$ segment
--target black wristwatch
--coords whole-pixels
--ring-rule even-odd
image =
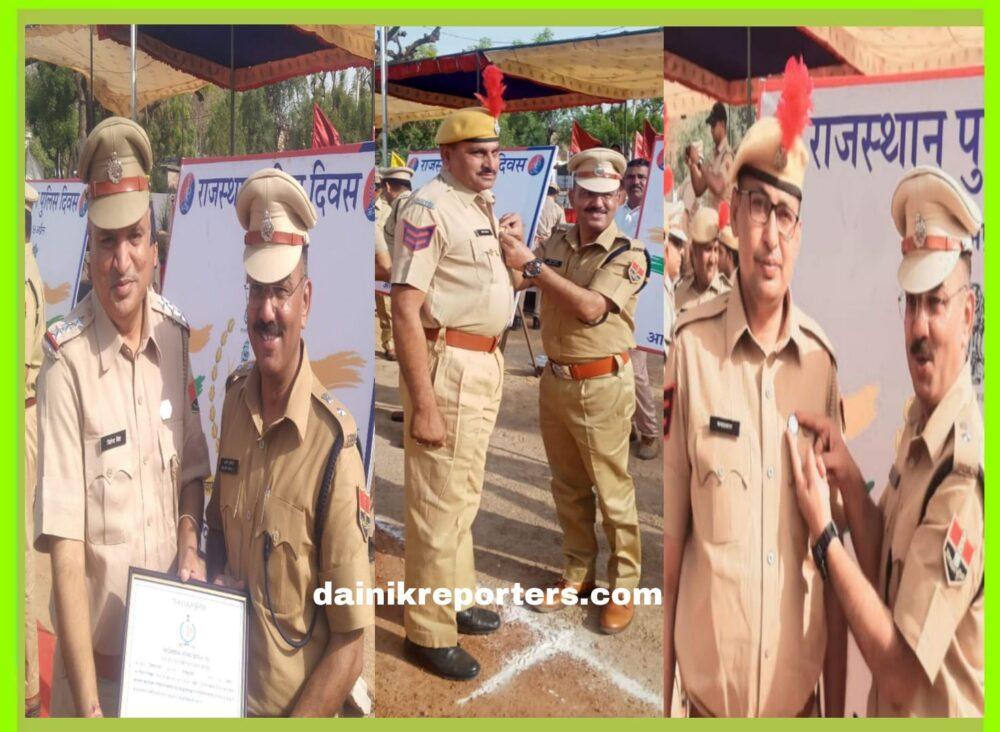
[[[840,538],[840,533],[832,520],[825,528],[812,547],[812,555],[815,563],[824,581],[828,578],[827,553],[831,541],[835,538]]]
[[[535,278],[540,274],[543,262],[543,260],[537,257],[523,265],[522,272],[524,278],[529,279]]]

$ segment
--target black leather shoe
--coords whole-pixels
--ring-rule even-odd
[[[480,670],[480,665],[476,659],[459,646],[443,648],[429,648],[414,643],[407,638],[404,642],[404,648],[408,656],[426,670],[443,678],[458,680],[469,680],[475,678]]]
[[[474,607],[456,613],[457,627],[459,633],[471,635],[485,635],[496,631],[500,626],[500,617],[496,612],[478,607]]]

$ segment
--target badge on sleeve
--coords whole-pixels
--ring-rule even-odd
[[[970,542],[964,530],[958,520],[957,513],[952,518],[945,540],[943,548],[943,556],[946,579],[949,585],[958,585],[965,581],[968,575],[972,559],[976,549],[975,545]]]
[[[366,542],[370,540],[374,531],[374,524],[370,489],[363,483],[357,487],[358,515],[358,524]]]
[[[427,248],[436,229],[436,225],[432,224],[424,227],[418,227],[411,224],[404,219],[403,224],[403,243],[409,249],[414,252]]]
[[[200,412],[200,409],[197,396],[197,387],[194,379],[193,378],[189,380],[187,391],[187,395],[191,405],[191,410],[196,413]]]
[[[630,264],[628,270],[628,278],[631,283],[634,284],[641,282],[645,274],[645,270],[642,264],[634,260]]]

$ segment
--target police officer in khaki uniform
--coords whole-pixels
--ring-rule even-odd
[[[486,454],[501,398],[504,363],[498,343],[514,309],[512,282],[501,256],[498,237],[503,230],[523,240],[523,225],[515,213],[496,220],[492,189],[499,169],[499,121],[484,108],[466,108],[448,115],[435,135],[441,151],[443,172],[412,195],[400,209],[395,235],[392,299],[394,334],[399,359],[404,417],[405,487],[405,584],[412,588],[476,589],[471,527],[478,509],[483,484]],[[478,675],[479,663],[458,644],[458,633],[484,634],[499,628],[499,615],[483,608],[428,603],[404,608],[407,653],[427,670],[448,678],[468,679]]]
[[[388,283],[391,278],[391,247],[389,243],[393,235],[386,236],[386,226],[391,216],[395,225],[394,213],[396,200],[410,196],[411,192],[413,170],[407,167],[381,168],[380,175],[380,195],[376,200],[375,243],[376,259],[376,279]],[[395,361],[396,357],[392,336],[391,314],[385,295],[376,293],[376,307],[383,353],[388,360]]]
[[[795,503],[788,446],[782,437],[786,422],[798,408],[839,417],[840,399],[833,349],[820,327],[792,303],[789,288],[800,247],[802,186],[809,157],[799,131],[793,128],[791,149],[782,146],[783,132],[776,118],[763,118],[752,126],[741,143],[733,169],[736,184],[731,218],[743,255],[733,290],[682,314],[676,324],[665,384],[665,630],[666,708],[671,709],[676,658],[692,716],[811,716],[817,713],[817,690],[822,673],[826,715],[842,715],[847,636],[837,602],[827,594],[809,553],[809,533]],[[800,436],[800,450],[809,449],[806,437]]]
[[[37,428],[36,383],[43,359],[42,343],[45,327],[44,287],[31,243],[32,207],[39,197],[38,192],[26,182],[25,187],[25,218],[24,291],[25,313],[24,337],[25,375],[25,487],[24,494],[26,538],[33,539],[33,507],[37,474]],[[41,702],[39,680],[39,668],[35,601],[35,570],[34,551],[29,540],[25,546],[24,560],[25,574],[24,602],[25,616],[25,658],[26,664],[25,717],[39,717]]]
[[[313,590],[329,581],[333,590],[372,587],[367,543],[373,530],[372,508],[354,418],[313,373],[301,334],[310,313],[312,284],[307,272],[308,231],[317,223],[316,211],[298,181],[282,171],[268,167],[248,177],[237,195],[236,212],[245,233],[244,267],[247,275],[247,330],[256,361],[244,364],[229,377],[222,416],[218,471],[207,513],[209,529],[209,573],[216,583],[248,590],[253,601],[248,664],[248,711],[253,716],[333,716],[342,706],[363,669],[363,630],[374,623],[374,608],[369,605],[314,605]]]
[[[685,158],[690,172],[690,178],[694,194],[702,197],[701,205],[717,210],[723,201],[730,201],[734,185],[731,174],[734,163],[734,156],[728,142],[727,113],[724,105],[720,102],[716,102],[706,120],[715,146],[711,158],[705,163],[699,150]]]
[[[648,278],[648,261],[643,243],[623,235],[615,222],[615,212],[624,200],[621,180],[627,165],[621,153],[596,147],[574,155],[567,165],[575,180],[569,196],[579,220],[571,227],[558,230],[533,253],[513,236],[501,235],[501,246],[517,287],[538,286],[544,294],[541,332],[548,363],[540,384],[540,427],[552,475],[551,487],[563,538],[564,569],[555,594],[536,608],[545,612],[563,607],[562,591],[568,589],[585,596],[594,588],[598,547],[594,529],[598,506],[610,550],[607,572],[610,589],[636,589],[641,575],[640,536],[634,486],[628,467],[629,434],[635,403],[634,376],[628,350],[634,347],[634,317],[638,292]],[[601,614],[600,629],[606,633],[619,633],[629,625],[635,612],[632,601],[607,603]]]
[[[968,365],[968,350],[977,302],[970,281],[973,240],[982,228],[982,214],[956,180],[936,167],[920,166],[902,176],[891,202],[892,217],[902,240],[903,257],[898,271],[908,367],[915,394],[908,407],[888,481],[876,507],[836,425],[816,415],[801,414],[800,423],[817,431],[818,458],[807,452],[804,468],[796,461],[799,504],[808,524],[816,563],[846,611],[847,622],[874,677],[868,706],[870,716],[982,716],[984,711],[984,441],[982,420]],[[858,562],[851,560],[830,520],[827,496],[831,485],[842,494]]]
[[[700,304],[709,301],[730,289],[732,283],[719,272],[719,240],[718,211],[703,205],[697,211],[690,223],[690,228],[692,274],[680,282],[675,292],[675,306],[679,314]]]
[[[664,344],[664,355],[668,354],[673,335],[673,330],[677,315],[675,301],[676,283],[680,275],[682,261],[685,247],[687,243],[687,237],[683,224],[685,212],[683,202],[666,203],[665,212],[666,225],[666,244],[664,250]]]
[[[204,499],[203,481],[210,469],[187,352],[188,324],[177,309],[150,288],[158,253],[150,217],[148,177],[153,157],[146,132],[132,121],[114,116],[96,125],[84,144],[77,169],[87,186],[92,290],[65,319],[50,327],[45,337],[45,360],[38,380],[39,470],[35,508],[36,547],[51,552],[55,617],[58,639],[51,704],[53,716],[109,716],[117,713],[127,578],[129,566],[204,578],[204,567],[196,552]]]
[[[541,244],[553,233],[556,228],[566,223],[565,210],[557,203],[557,198],[562,192],[554,176],[549,183],[546,197],[543,203],[536,229],[536,243]]]
[[[382,227],[382,232],[389,255],[395,251],[395,234],[399,212],[405,203],[412,195],[412,177],[415,171],[407,167],[396,167],[388,170],[393,171],[393,181],[383,187],[383,191],[392,197],[389,212]]]
[[[739,242],[732,230],[731,225],[727,225],[719,230],[718,240],[720,245],[718,249],[719,253],[719,272],[728,282],[735,282],[736,278],[736,271],[739,265]]]

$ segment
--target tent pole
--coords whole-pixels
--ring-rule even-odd
[[[134,122],[136,118],[137,106],[136,79],[136,44],[137,26],[133,23],[130,27],[130,76],[131,98],[131,118]]]
[[[747,70],[746,91],[747,107],[752,110],[751,79],[752,79],[751,58],[751,41],[752,31],[750,27],[747,27],[747,54],[746,58]]]
[[[230,156],[235,156],[235,116],[236,112],[235,105],[235,37],[234,26],[230,25],[230,123],[229,146],[229,152]]]
[[[385,166],[389,166],[388,141],[389,122],[387,92],[387,73],[386,50],[386,26],[380,26],[380,31],[379,35],[380,39],[379,59],[380,67],[380,83],[383,127],[382,128],[382,161]]]
[[[88,89],[87,112],[87,130],[88,136],[94,125],[93,91],[94,81],[93,32],[93,25],[89,27],[89,76]]]

